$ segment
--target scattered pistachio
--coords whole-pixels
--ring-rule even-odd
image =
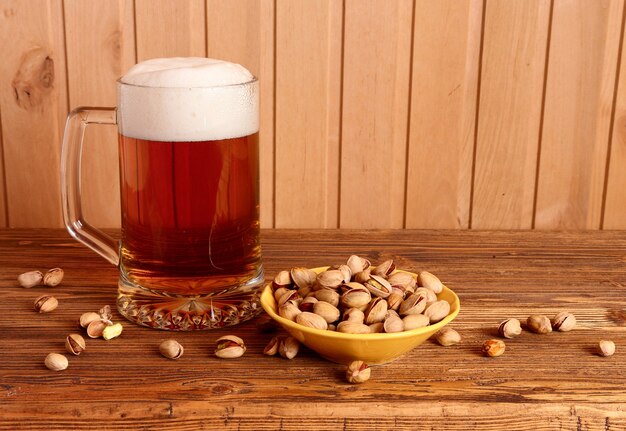
[[[102,320],[106,323],[111,324],[112,314],[111,308],[109,305],[105,305],[98,312]]]
[[[123,329],[123,325],[119,323],[116,323],[112,325],[108,325],[103,329],[102,333],[102,337],[107,341],[117,337],[122,334]]]
[[[530,315],[527,320],[527,325],[530,330],[538,334],[546,334],[552,332],[552,325],[550,321],[546,316],[542,315]]]
[[[215,355],[220,358],[227,359],[237,358],[242,356],[245,352],[246,348],[242,339],[236,336],[232,335],[228,335],[219,338],[216,343]]]
[[[362,383],[370,379],[371,373],[371,369],[365,362],[358,360],[352,362],[347,366],[346,371],[346,378],[349,383]]]
[[[47,295],[43,295],[34,300],[34,308],[36,312],[43,313],[47,313],[52,311],[56,309],[58,305],[58,300],[53,296]]]
[[[101,318],[99,314],[94,312],[86,312],[81,315],[79,319],[79,323],[82,328],[87,328],[90,323],[96,320],[101,320]]]
[[[482,352],[487,356],[492,357],[496,357],[502,355],[506,349],[506,345],[503,341],[494,339],[489,340],[485,341],[482,348]]]
[[[68,365],[68,361],[65,356],[57,353],[49,353],[46,357],[44,361],[45,366],[49,369],[53,371],[61,371],[67,369]]]
[[[62,282],[64,275],[63,269],[59,268],[54,268],[47,271],[43,278],[43,283],[47,286],[52,287],[56,286]]]
[[[279,345],[283,337],[278,336],[274,336],[269,342],[264,349],[264,354],[269,356],[273,356],[277,354],[278,352]]]
[[[573,313],[566,312],[559,312],[552,320],[552,325],[553,329],[559,331],[564,332],[571,331],[576,325],[576,319]]]
[[[510,318],[505,320],[500,323],[498,330],[499,335],[505,338],[510,339],[520,335],[522,331],[521,324],[519,320],[514,318]]]
[[[89,338],[98,338],[102,336],[103,334],[104,329],[108,326],[105,322],[99,319],[90,322],[86,329],[86,332]]]
[[[299,350],[299,343],[294,337],[288,336],[283,338],[279,341],[278,350],[279,355],[284,358],[289,359],[293,359],[297,354]]]
[[[438,343],[443,346],[449,346],[457,344],[461,341],[461,337],[459,333],[455,330],[451,328],[444,327],[439,331],[435,334],[435,338]]]
[[[598,353],[600,356],[607,357],[611,356],[615,353],[616,347],[614,342],[610,340],[601,340],[598,345]]]
[[[168,339],[161,342],[159,346],[159,350],[162,356],[166,357],[166,358],[175,360],[180,358],[183,354],[184,350],[183,346],[174,339]]]
[[[17,278],[19,285],[24,288],[31,288],[41,284],[43,279],[43,275],[40,271],[34,270],[36,271],[30,271],[20,274]]]
[[[66,337],[65,346],[67,352],[76,355],[80,355],[86,348],[86,344],[84,339],[81,335],[77,334],[70,334]]]

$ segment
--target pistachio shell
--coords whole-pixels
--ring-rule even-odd
[[[286,287],[291,285],[292,283],[291,275],[289,271],[284,270],[279,272],[276,276],[273,281],[273,285],[276,289],[280,287]]]
[[[364,323],[368,325],[379,322],[383,322],[385,318],[388,308],[387,301],[381,298],[374,298],[370,303],[367,309],[364,313],[365,318]]]
[[[381,277],[376,275],[371,275],[369,280],[364,284],[371,294],[375,296],[383,298],[387,298],[391,294],[392,290],[392,286],[388,281]]]
[[[281,357],[288,359],[292,359],[298,354],[300,344],[294,337],[288,336],[281,339],[279,343],[278,351]]]
[[[419,286],[425,287],[431,290],[436,294],[440,293],[443,289],[443,285],[439,278],[427,271],[421,271],[418,276],[418,282]]]
[[[371,369],[367,364],[362,361],[353,361],[347,366],[346,373],[346,380],[350,383],[362,383],[370,379],[371,373]]]
[[[293,301],[289,301],[278,308],[278,314],[284,318],[293,321],[295,321],[297,315],[302,312],[298,307]]]
[[[264,349],[264,354],[270,356],[276,355],[278,352],[279,347],[281,340],[282,342],[283,337],[275,336],[269,342]]]
[[[396,271],[387,278],[388,282],[393,286],[401,287],[404,291],[410,290],[414,290],[416,285],[416,280],[411,273],[404,272],[400,271]]]
[[[402,320],[398,317],[392,316],[390,316],[385,319],[383,327],[385,332],[388,333],[400,332],[404,331],[404,324]]]
[[[19,285],[24,288],[31,288],[41,284],[43,278],[43,274],[39,271],[29,271],[19,275],[17,278]]]
[[[404,326],[404,330],[406,331],[414,329],[429,326],[430,322],[429,318],[422,314],[410,314],[406,316],[402,319]]]
[[[277,302],[279,301],[280,297],[290,290],[291,289],[289,289],[285,287],[278,287],[274,292],[274,297]]]
[[[399,293],[399,289],[394,289],[390,295],[387,299],[387,302],[390,309],[398,311],[397,310],[399,309],[400,305],[404,299],[404,295],[403,293]]]
[[[330,269],[320,273],[317,277],[317,282],[320,286],[324,288],[335,289],[344,283],[344,274],[339,270],[330,270]]]
[[[505,338],[511,339],[521,334],[522,330],[520,322],[518,319],[512,318],[513,319],[508,319],[500,323],[498,330],[499,335]]]
[[[433,302],[437,301],[437,295],[431,290],[424,287],[420,287],[416,289],[414,293],[422,295],[426,297],[426,304],[428,305]]]
[[[458,332],[451,328],[444,327],[439,331],[435,334],[435,338],[438,343],[443,346],[450,346],[458,343],[461,341],[461,337]]]
[[[425,310],[423,314],[429,317],[431,323],[435,323],[440,321],[446,317],[450,312],[450,305],[447,301],[443,300],[439,300],[429,305]]]
[[[370,333],[371,331],[370,327],[362,323],[359,323],[355,321],[347,320],[349,321],[343,321],[337,325],[337,332],[356,334],[363,334]]]
[[[64,275],[63,269],[59,268],[53,268],[46,272],[43,278],[43,283],[47,286],[52,287],[56,286],[62,282]]]
[[[323,318],[327,323],[331,323],[336,321],[340,318],[340,313],[339,309],[328,303],[323,301],[317,301],[313,306],[313,313]]]
[[[58,300],[54,296],[48,295],[42,295],[35,299],[34,304],[34,308],[36,312],[42,313],[46,313],[50,312],[54,310],[58,307]]]
[[[327,329],[328,324],[326,320],[322,317],[316,314],[309,312],[302,312],[296,316],[296,323],[304,326],[323,330]]]
[[[527,320],[527,325],[530,330],[538,334],[546,334],[552,332],[552,325],[550,321],[546,316],[542,315],[530,315]]]
[[[368,325],[371,333],[383,333],[384,331],[384,323],[382,322],[379,322],[375,323]]]
[[[101,318],[99,314],[94,312],[86,312],[81,315],[79,321],[80,326],[84,328],[87,328],[89,324],[93,321],[98,320],[102,319]]]
[[[299,309],[302,311],[307,311],[312,312],[313,310],[314,304],[318,302],[318,301],[315,297],[311,296],[305,298],[301,301],[299,305]]]
[[[343,320],[346,321],[350,321],[359,323],[363,323],[364,321],[364,312],[357,308],[350,308],[344,312],[343,315]]]
[[[371,265],[370,261],[364,258],[360,257],[356,255],[353,255],[348,258],[347,262],[347,266],[351,269],[352,274],[356,274],[369,268]]]
[[[356,290],[352,290],[347,292],[342,295],[340,301],[343,306],[349,308],[357,308],[363,310],[365,309],[371,300],[371,294],[367,291]]]
[[[598,353],[600,356],[607,357],[611,356],[615,353],[616,347],[614,342],[610,340],[601,340],[598,345]]]
[[[404,316],[412,314],[421,314],[425,310],[426,306],[426,298],[424,295],[413,293],[406,298],[400,305],[398,312],[399,312],[400,316]]]
[[[385,277],[385,278],[392,274],[395,270],[396,266],[392,259],[390,259],[385,261],[377,266],[372,270],[372,274],[380,276]]]
[[[563,332],[567,332],[572,330],[576,325],[576,320],[575,316],[571,313],[567,312],[560,312],[553,318],[552,323],[553,329]]]
[[[56,353],[49,353],[46,357],[44,363],[47,368],[53,371],[60,371],[65,370],[68,366],[68,362],[67,358],[63,355]]]
[[[102,336],[105,327],[108,326],[104,321],[100,320],[93,320],[87,327],[86,332],[89,338],[98,338]]]
[[[227,335],[217,339],[216,344],[215,355],[220,358],[227,359],[236,358],[240,357],[245,353],[246,349],[244,342],[241,338],[233,335]]]
[[[330,289],[320,289],[314,293],[314,297],[320,301],[326,302],[336,307],[338,306],[340,298],[340,294],[335,291]]]
[[[298,299],[299,297],[298,292],[294,290],[288,290],[283,294],[282,294],[278,300],[278,307],[282,306],[284,304],[289,301],[294,301]]]
[[[290,271],[291,278],[298,288],[306,286],[311,287],[315,284],[317,278],[317,274],[313,271],[307,268],[299,267],[293,267]]]
[[[162,356],[166,357],[166,358],[175,360],[180,358],[183,354],[184,350],[183,346],[175,340],[171,339],[162,341],[159,346],[159,350]]]
[[[70,334],[66,337],[65,346],[66,350],[70,353],[74,355],[80,355],[86,348],[86,344],[84,339],[81,335],[77,334]]]
[[[371,269],[369,268],[357,273],[353,273],[353,277],[355,283],[356,282],[363,284],[369,280],[371,276]]]

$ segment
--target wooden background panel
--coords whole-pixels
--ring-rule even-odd
[[[68,78],[69,85],[69,103],[70,109],[80,106],[101,106],[112,107],[116,105],[116,80],[135,63],[135,47],[133,19],[133,2],[129,0],[110,0],[106,1],[94,0],[66,0],[64,4]],[[120,222],[118,155],[117,135],[115,126],[91,126],[86,129],[82,162],[83,171],[89,174],[82,177],[82,201],[85,219],[95,226],[104,227],[117,227]]]
[[[414,13],[414,22],[409,148],[407,165],[406,228],[468,228],[469,219],[478,73],[483,0],[417,0]]]
[[[337,190],[339,155],[339,131],[340,75],[341,5],[339,0],[312,2],[304,0],[291,0],[277,2],[276,19],[276,62],[275,197],[275,227],[337,227]]]
[[[555,0],[548,70],[542,144],[540,158],[535,221],[535,227],[545,229],[598,229],[600,221],[611,115],[615,84],[615,77],[624,2],[619,0]]]
[[[0,66],[0,80],[2,87],[0,94],[0,110],[2,114],[2,129],[9,225],[13,227],[30,226],[52,227],[61,226],[61,211],[59,191],[59,162],[62,131],[67,109],[66,74],[62,9],[61,0],[39,1],[16,1],[4,0],[0,5],[0,40],[4,41]]]
[[[142,61],[151,58],[185,56],[206,56],[205,13],[205,4],[203,0],[190,0],[186,1],[170,0],[135,0],[135,22],[136,28],[137,60]]]
[[[2,138],[2,126],[1,109],[0,111],[0,227],[8,227],[8,217],[7,215],[8,209],[6,201],[6,187],[5,183],[4,162],[4,154]]]
[[[382,0],[355,1],[346,0],[345,13],[343,79],[343,93],[340,198],[340,228],[402,228],[404,224],[405,200],[404,195],[406,168],[410,67],[413,3],[408,0],[390,2]]]
[[[485,229],[528,229],[532,224],[537,153],[539,136],[550,9],[550,0],[517,0],[504,2],[487,1],[486,6],[476,147],[474,184],[471,227]]]
[[[260,80],[260,129],[259,133],[260,157],[260,192],[261,226],[265,228],[273,227],[274,171],[274,15],[274,0],[239,0],[233,1],[207,0],[207,56],[243,64],[247,68]]]

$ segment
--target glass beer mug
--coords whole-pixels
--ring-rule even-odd
[[[135,66],[117,82],[117,108],[78,108],[68,115],[63,144],[61,168],[63,209],[65,225],[72,236],[119,268],[117,306],[120,313],[130,320],[149,327],[171,330],[190,330],[212,328],[235,324],[253,317],[259,312],[258,291],[264,278],[259,239],[258,142],[259,116],[258,82],[247,70],[236,64],[201,58],[150,59]],[[84,131],[89,124],[116,124],[118,129],[121,203],[121,238],[117,240],[85,221],[81,210],[80,161]]]

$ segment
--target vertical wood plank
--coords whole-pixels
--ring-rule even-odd
[[[87,106],[116,106],[116,80],[135,63],[134,43],[133,4],[131,0],[110,0],[106,1],[94,0],[66,0],[64,10],[70,107]],[[83,154],[83,172],[82,201],[85,219],[95,226],[106,227],[118,227],[120,222],[118,155],[116,128],[112,126],[94,126],[87,129]]]
[[[4,153],[2,137],[2,116],[0,110],[0,227],[7,227],[7,217],[6,194],[5,192],[6,188],[5,181],[4,164]]]
[[[411,33],[413,5],[411,0],[388,1],[376,0],[359,1],[347,0],[345,8],[345,21],[341,165],[340,228],[402,228],[404,223],[404,200],[409,94]]]
[[[535,227],[543,229],[598,229],[600,221],[611,113],[622,15],[623,0],[555,0],[554,6],[551,43],[547,82],[543,133],[539,169]]]
[[[260,156],[260,204],[261,228],[273,228],[274,172],[274,66],[274,0],[238,0],[226,2],[222,0],[207,0],[207,57],[217,58],[242,64],[247,68],[260,80],[260,130],[259,134]]]
[[[159,57],[194,56],[202,57],[206,55],[205,12],[205,4],[203,0],[190,0],[186,1],[172,0],[135,0],[135,16],[137,47],[137,57],[138,61]]]
[[[468,228],[469,217],[474,140],[474,133],[483,1],[479,0],[416,0],[413,47],[410,126],[406,213],[406,228]]]
[[[476,150],[476,160],[472,209],[472,228],[487,229],[524,229],[532,226],[537,159],[550,9],[550,0],[517,0],[502,2],[486,1],[480,97]]]
[[[60,227],[62,222],[59,187],[59,165],[62,130],[67,111],[66,73],[65,62],[62,5],[61,0],[51,0],[46,2],[31,0],[26,1],[6,0],[0,6],[0,40],[4,41],[0,66],[0,82],[4,84],[0,96],[0,110],[2,114],[2,129],[9,223],[13,227]]]
[[[604,217],[602,221],[602,228],[607,229],[626,229],[626,169],[623,168],[626,166],[626,56],[624,50],[626,45],[622,38],[622,43],[621,62],[619,68],[619,80],[616,97],[615,104],[614,120],[607,178]]]
[[[342,4],[340,0],[329,0],[316,2],[290,0],[277,2],[276,22],[276,103],[275,158],[275,227],[337,227],[339,149],[340,53]]]

